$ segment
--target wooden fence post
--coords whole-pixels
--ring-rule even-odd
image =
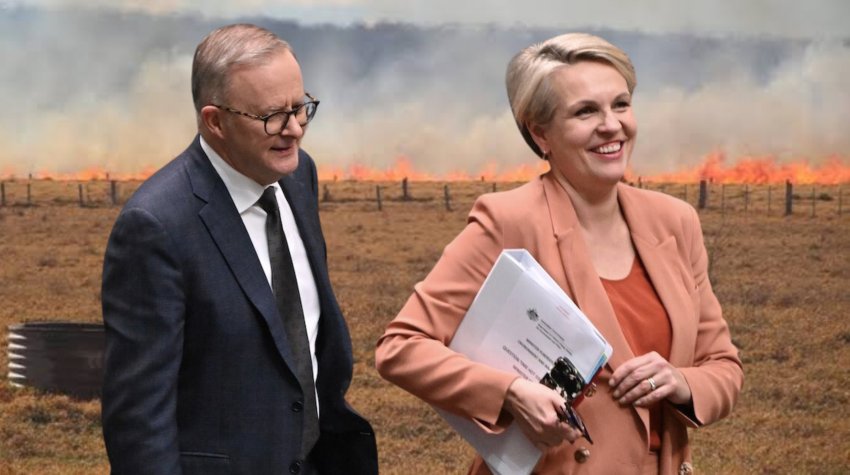
[[[842,214],[842,208],[843,188],[839,186],[838,197],[838,208],[837,213],[840,217]]]
[[[408,187],[408,178],[404,177],[402,181],[402,200],[407,202],[410,198]]]
[[[497,185],[494,181],[492,184],[492,192],[494,192],[494,194],[497,190]]]
[[[688,184],[686,183],[684,184],[683,195],[683,199],[686,203],[688,200]]]
[[[0,206],[6,207],[6,203],[5,182],[0,182]],[[840,210],[840,205],[839,208]]]
[[[725,215],[725,194],[726,184],[721,184],[721,215]]]
[[[744,213],[746,214],[748,213],[749,195],[749,188],[748,184],[745,184],[744,197]]]
[[[793,187],[790,180],[786,180],[785,205],[785,216],[789,216],[792,215],[793,209],[792,210],[793,194]]]
[[[329,202],[333,199],[332,198],[329,188],[327,184],[323,184],[323,190],[322,201],[325,202]]]
[[[449,185],[447,184],[445,185],[444,186],[444,198],[446,211],[452,211],[451,205],[450,202],[450,198]]]
[[[78,186],[79,204],[80,208],[85,206],[84,201],[83,188],[83,184],[79,182]]]
[[[698,209],[705,209],[707,205],[707,181],[703,178],[699,183],[699,192],[698,205]]]
[[[27,206],[31,206],[32,204],[31,185],[31,183],[27,183]]]
[[[378,211],[381,211],[382,209],[381,187],[380,185],[376,185],[376,193],[377,205]]]
[[[110,183],[110,187],[111,201],[113,206],[117,205],[118,200],[117,199],[117,184],[115,180],[111,180]]]
[[[771,211],[772,191],[772,186],[768,184],[767,195],[767,214],[769,215]]]
[[[813,218],[815,217],[816,199],[816,186],[814,185],[812,186],[811,203],[811,217]]]

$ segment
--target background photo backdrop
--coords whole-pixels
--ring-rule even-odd
[[[485,2],[338,0],[310,1],[212,1],[0,0],[0,176],[24,176],[147,175],[186,147],[195,130],[189,85],[191,55],[199,40],[213,28],[232,21],[253,21],[271,29],[293,44],[302,64],[307,89],[323,101],[304,143],[329,175],[353,176],[352,167],[383,170],[406,165],[425,174],[440,177],[510,169],[535,161],[512,122],[503,85],[506,63],[520,48],[566,31],[588,31],[602,36],[623,48],[635,63],[639,80],[634,103],[639,125],[639,140],[632,162],[635,175],[672,173],[702,165],[709,155],[722,156],[727,167],[753,157],[781,164],[804,162],[816,168],[830,161],[847,165],[850,154],[850,88],[845,87],[850,74],[850,4],[840,0],[799,3],[789,0],[734,2],[652,0],[633,2]]]
[[[100,291],[104,246],[120,206],[145,177],[184,149],[195,133],[189,82],[192,51],[205,34],[222,24],[245,20],[265,25],[292,43],[301,60],[306,85],[323,103],[303,143],[318,161],[323,178],[320,210],[328,247],[330,276],[352,333],[355,364],[350,400],[376,426],[382,474],[466,473],[473,451],[423,402],[382,380],[374,369],[374,343],[448,243],[465,225],[467,212],[479,194],[512,188],[539,171],[541,164],[525,146],[509,114],[503,83],[506,62],[522,47],[567,31],[589,31],[607,38],[630,53],[639,74],[634,105],[640,130],[632,170],[647,186],[697,204],[696,179],[708,178],[708,207],[699,211],[711,262],[711,278],[745,365],[745,388],[731,417],[692,433],[695,468],[702,474],[850,473],[850,251],[850,138],[846,124],[850,123],[850,4],[844,0],[695,0],[573,1],[405,0],[0,0],[0,187],[6,197],[0,215],[0,474],[109,474],[101,433],[99,399],[83,401],[6,384],[10,325],[39,321],[101,322]],[[784,179],[794,181],[793,214],[784,216]],[[410,176],[408,200],[399,180]],[[469,181],[448,184],[441,180],[466,177]]]

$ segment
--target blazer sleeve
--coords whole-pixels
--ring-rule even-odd
[[[376,353],[376,367],[382,377],[431,404],[456,414],[472,419],[488,430],[498,430],[497,424],[508,387],[518,377],[472,361],[447,347],[466,312],[503,248],[501,230],[486,196],[477,200],[469,216],[467,226],[445,249],[440,259],[426,278],[415,286],[414,292],[378,341]]]
[[[181,361],[185,304],[181,273],[171,240],[158,220],[148,212],[140,209],[130,209],[120,213],[108,242],[104,263],[102,294],[103,313],[106,335],[105,370],[102,403],[103,433],[110,462],[114,474],[152,473],[181,474],[176,414],[177,382]]]
[[[699,317],[693,363],[691,367],[679,368],[689,385],[692,395],[692,407],[688,408],[678,414],[688,426],[695,427],[712,423],[726,416],[731,412],[743,385],[743,371],[737,348],[732,343],[728,325],[722,315],[721,307],[712,289],[708,274],[708,259],[699,218],[695,210],[689,207],[691,224],[688,228],[692,233],[690,241],[690,265],[693,272],[695,287],[693,296]]]

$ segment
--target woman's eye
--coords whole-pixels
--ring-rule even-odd
[[[627,101],[618,101],[620,102],[616,102],[614,106],[615,110],[624,110],[629,108],[631,104]]]
[[[580,117],[589,115],[595,112],[595,111],[592,107],[588,106],[584,107],[583,107],[577,111],[576,111],[575,115]]]

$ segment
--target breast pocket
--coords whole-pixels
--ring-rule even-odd
[[[180,456],[182,472],[186,475],[207,475],[227,475],[231,474],[230,460],[227,455],[219,454],[196,452],[181,452]]]

